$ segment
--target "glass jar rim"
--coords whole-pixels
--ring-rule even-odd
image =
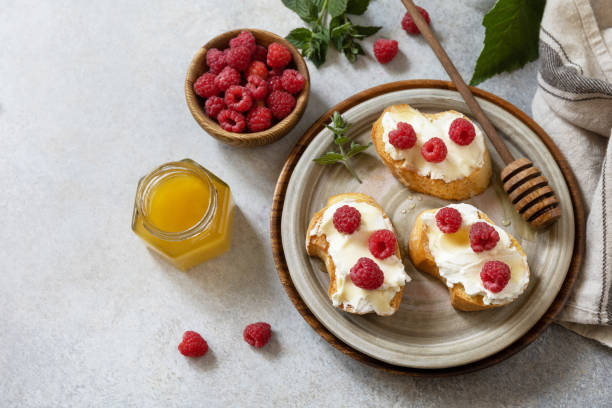
[[[164,240],[177,241],[188,239],[193,237],[205,231],[211,224],[216,212],[217,206],[217,190],[207,170],[191,159],[184,159],[179,161],[165,163],[155,169],[141,179],[138,186],[136,196],[136,204],[137,210],[142,216],[142,221],[144,228],[153,235]],[[173,232],[164,231],[156,227],[149,219],[147,209],[148,202],[151,194],[155,187],[164,179],[180,174],[185,173],[195,175],[204,181],[209,188],[210,196],[208,206],[201,219],[195,224],[189,228],[183,231]]]

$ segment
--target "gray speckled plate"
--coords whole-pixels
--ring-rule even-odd
[[[306,304],[319,321],[338,338],[350,346],[376,359],[400,366],[420,368],[447,368],[474,362],[504,349],[528,331],[548,309],[562,285],[569,267],[574,243],[574,216],[568,188],[557,164],[540,139],[520,120],[500,107],[484,100],[478,101],[500,133],[506,137],[508,146],[516,157],[529,157],[540,168],[556,190],[561,203],[562,217],[552,228],[539,232],[532,230],[514,211],[499,182],[499,173],[504,164],[489,144],[494,170],[491,186],[482,194],[466,201],[483,210],[497,224],[504,227],[519,240],[527,254],[531,270],[531,281],[525,293],[511,305],[496,309],[478,312],[459,312],[451,307],[447,288],[440,282],[414,268],[405,252],[411,228],[415,218],[421,210],[444,206],[446,201],[412,192],[397,181],[371,148],[353,162],[364,182],[360,184],[341,166],[318,166],[311,160],[330,149],[332,137],[330,130],[322,130],[308,146],[294,169],[286,192],[281,221],[282,244],[293,284]],[[406,270],[413,280],[405,288],[400,309],[391,318],[372,315],[358,316],[347,313],[333,307],[327,295],[329,279],[322,262],[308,256],[305,250],[305,236],[308,223],[313,214],[324,206],[329,196],[346,192],[363,192],[375,198],[391,218],[397,231]],[[363,143],[369,142],[371,126],[383,109],[392,104],[407,103],[419,109],[432,112],[452,109],[468,114],[467,107],[457,92],[441,89],[404,89],[367,100],[342,114],[352,124],[351,136]]]

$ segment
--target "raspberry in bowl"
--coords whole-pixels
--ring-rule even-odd
[[[217,36],[204,45],[193,58],[186,77],[185,90],[187,104],[194,118],[207,133],[225,143],[238,146],[249,146],[262,145],[274,142],[292,130],[302,116],[308,101],[310,87],[308,70],[304,60],[295,47],[283,38],[267,31],[255,29],[236,29]]]

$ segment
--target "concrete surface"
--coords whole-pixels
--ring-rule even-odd
[[[385,26],[380,35],[400,40],[401,55],[385,68],[367,56],[352,65],[333,51],[322,69],[311,67],[312,95],[304,118],[290,135],[270,146],[247,150],[225,146],[208,137],[193,120],[185,104],[183,89],[184,74],[195,50],[215,34],[236,27],[264,28],[284,35],[301,24],[298,17],[282,7],[280,1],[104,1],[3,1],[0,9],[0,222],[2,226],[0,252],[0,406],[124,406],[473,406],[611,406],[612,351],[555,325],[523,352],[493,368],[456,378],[416,379],[390,375],[359,364],[328,345],[302,319],[288,299],[276,275],[269,245],[269,214],[274,184],[285,158],[304,130],[328,108],[359,90],[397,79],[447,77],[422,39],[406,37],[398,26],[403,9],[398,1],[375,0],[367,14],[354,20]],[[177,272],[151,255],[129,228],[137,179],[162,162],[186,157],[199,161],[231,185],[237,205],[232,251],[187,273]],[[470,77],[484,34],[479,22],[493,0],[433,1],[426,2],[437,32],[465,78]],[[523,70],[487,81],[482,87],[505,98],[527,112],[536,87],[536,64],[530,64]],[[184,329],[198,330],[209,342],[212,351],[203,359],[191,361],[175,350]],[[273,324],[273,342],[260,352],[250,348],[241,339],[243,325],[260,319]],[[363,42],[370,53],[373,39]]]

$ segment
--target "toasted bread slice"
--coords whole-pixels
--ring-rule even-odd
[[[479,168],[476,164],[471,172],[464,177],[458,178],[448,182],[441,178],[433,178],[429,175],[421,175],[413,164],[404,159],[395,160],[385,148],[383,120],[384,115],[388,112],[395,114],[403,115],[408,118],[413,117],[419,119],[426,118],[431,122],[435,121],[448,113],[470,120],[457,111],[449,111],[432,114],[422,113],[406,104],[388,106],[373,125],[371,135],[376,151],[397,179],[412,190],[448,200],[463,200],[483,192],[489,184],[492,172],[490,156],[480,130],[475,126],[477,132],[476,139],[471,143],[482,143],[484,149],[482,157],[482,164]],[[419,154],[423,143],[417,129],[417,144],[410,149],[418,149]],[[448,148],[453,142],[446,135],[444,140]],[[452,146],[453,149],[461,149],[465,147]],[[448,157],[454,152],[449,149]],[[438,165],[444,166],[444,161]]]
[[[429,274],[440,280],[448,287],[447,281],[439,272],[438,266],[429,248],[429,242],[427,232],[428,227],[423,221],[423,215],[427,213],[435,214],[438,209],[434,209],[424,211],[417,217],[410,236],[408,248],[409,255],[413,263],[416,268]],[[465,291],[464,286],[460,283],[455,283],[449,290],[451,304],[455,309],[463,311],[478,311],[503,306],[510,303],[516,299],[510,300],[504,303],[494,304],[495,303],[485,304],[483,301],[483,295],[470,295]],[[527,257],[519,243],[512,235],[508,234],[512,247],[516,248],[522,257]],[[478,217],[484,221],[494,224],[487,215],[478,210]],[[529,269],[527,266],[527,280],[529,275]]]
[[[313,234],[313,232],[322,221],[323,216],[328,208],[337,203],[347,200],[366,203],[380,210],[383,217],[390,222],[389,218],[380,206],[373,198],[367,195],[358,193],[346,193],[332,196],[328,200],[326,206],[316,213],[315,213],[308,226],[306,236],[306,248],[309,255],[318,257],[324,262],[327,271],[330,277],[328,292],[329,297],[333,302],[333,296],[338,290],[338,282],[336,274],[336,266],[332,257],[329,253],[329,243],[325,234]],[[402,297],[404,285],[402,285],[389,302],[390,310],[383,315],[389,315],[398,310]],[[352,305],[342,303],[336,306],[350,313],[359,314],[363,314],[373,312],[373,310],[362,312],[355,309]],[[396,241],[395,254],[401,262],[401,255],[399,246]],[[406,281],[411,280],[406,274]],[[378,291],[378,289],[372,292]]]

